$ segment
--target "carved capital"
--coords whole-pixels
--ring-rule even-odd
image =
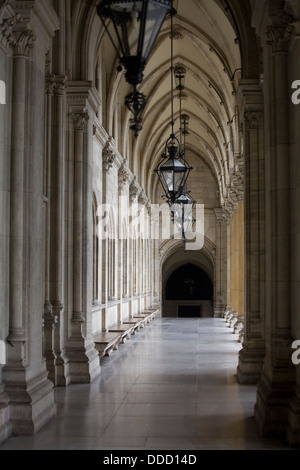
[[[46,78],[46,82],[45,87],[47,96],[48,95],[53,95],[55,88],[55,81],[53,76],[47,76]]]
[[[31,30],[28,30],[17,33],[15,33],[16,40],[14,44],[13,43],[14,49],[14,55],[17,56],[28,56],[29,50],[29,49],[33,47],[33,44],[36,39],[36,38]]]
[[[244,121],[248,129],[258,129],[260,128],[261,120],[263,117],[263,112],[258,110],[249,110],[245,112],[244,117]]]
[[[235,201],[242,201],[244,198],[244,178],[243,169],[241,166],[240,168],[233,171],[231,171],[232,185],[229,190],[229,194],[232,196],[232,200]]]
[[[132,182],[131,182],[129,190],[130,197],[130,201],[132,204],[138,195],[139,191],[139,187],[138,187],[136,178],[135,176]]]
[[[227,223],[230,217],[228,211],[223,207],[224,208],[219,208],[214,210],[216,218],[217,224],[219,226],[220,226],[225,223]]]
[[[67,78],[64,76],[54,76],[55,86],[54,91],[55,95],[61,96],[65,94],[67,86]]]
[[[13,28],[16,24],[24,22],[21,14],[18,14],[14,16],[3,20],[0,26],[0,41],[6,46],[15,45],[16,41],[16,38],[13,32]]]
[[[87,129],[87,125],[89,118],[89,116],[85,109],[81,112],[76,113],[78,112],[71,113],[71,115],[73,122],[74,126],[74,130],[77,131],[85,132]]]
[[[138,198],[138,200],[139,204],[144,205],[146,206],[148,199],[144,191],[142,191]]]
[[[22,14],[18,13],[12,17],[4,19],[0,25],[0,40],[4,45],[5,47],[12,46],[14,52],[14,56],[28,56],[29,49],[33,47],[33,44],[36,39],[36,37],[33,32],[30,28],[29,24],[26,25],[26,21],[23,17]]]
[[[270,15],[272,19],[272,25],[267,28],[267,33],[268,39],[267,44],[271,45],[274,53],[281,52],[288,52],[290,41],[294,30],[294,26],[293,24],[294,20],[293,16],[284,11],[280,9],[275,10],[270,6]]]
[[[114,150],[112,146],[112,141],[110,137],[104,148],[103,149],[102,155],[103,171],[108,173],[113,166],[113,164],[116,158],[116,155]]]
[[[125,184],[129,181],[130,175],[129,168],[128,170],[127,160],[124,159],[124,160],[119,170],[118,176],[119,188],[122,189],[124,188]]]

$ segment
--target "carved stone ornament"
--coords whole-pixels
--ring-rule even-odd
[[[244,116],[244,120],[246,125],[248,129],[260,129],[261,127],[261,121],[263,117],[263,112],[259,110],[255,110],[257,111],[246,111]]]
[[[129,168],[128,167],[127,161],[125,158],[119,170],[118,176],[119,188],[122,189],[123,189],[126,184],[129,180],[130,176]]]
[[[173,35],[173,39],[176,40],[180,40],[184,39],[183,30],[179,27],[178,26],[174,28]],[[171,33],[169,36],[171,40]]]
[[[18,31],[13,29],[15,26],[24,22],[24,20],[21,14],[17,14],[14,16],[3,20],[0,26],[0,40],[4,45],[5,47],[10,46],[14,46],[14,56],[28,56],[29,49],[33,47],[33,43],[36,39],[31,29],[26,29],[24,28]]]
[[[54,77],[55,83],[55,87],[54,91],[56,95],[60,95],[60,96],[64,95],[66,90],[67,84],[67,78],[64,76],[56,76]]]
[[[110,138],[103,149],[102,155],[103,171],[108,173],[113,166],[113,164],[116,158],[116,155],[111,142],[111,138]]]
[[[130,196],[130,201],[131,203],[134,202],[134,201],[137,196],[139,192],[139,189],[137,183],[136,178],[135,176],[132,182],[131,182],[129,190]]]
[[[290,42],[294,29],[294,24],[293,26],[294,19],[291,15],[284,11],[280,10],[275,12],[271,10],[271,17],[273,21],[273,24],[267,28],[267,34],[268,38],[267,44],[271,45],[274,53],[279,52],[288,52]]]
[[[89,116],[85,109],[82,112],[74,113],[71,114],[72,120],[73,118],[74,130],[77,131],[86,131],[87,127],[87,123],[89,119]]]
[[[139,196],[138,200],[139,204],[144,205],[146,206],[148,199],[144,191],[143,190]]]
[[[47,76],[46,79],[46,94],[49,95],[53,95],[55,88],[55,81],[53,76]]]

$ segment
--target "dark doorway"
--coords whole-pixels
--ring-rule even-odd
[[[187,300],[191,301],[196,300],[213,300],[213,286],[211,281],[206,272],[197,266],[190,263],[187,263],[176,270],[169,278],[166,287],[166,300]]]
[[[201,316],[201,306],[179,306],[178,309],[178,318],[200,318]]]

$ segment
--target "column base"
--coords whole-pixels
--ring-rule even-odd
[[[264,372],[258,385],[257,394],[257,400],[254,411],[255,418],[260,435],[266,437],[275,437],[286,438],[286,434],[288,425],[288,417],[289,405],[292,395],[292,385],[290,380],[272,383]]]
[[[93,340],[88,342],[83,340],[79,341],[80,340],[71,340],[67,349],[66,353],[68,357],[69,363],[69,368],[70,382],[79,384],[80,383],[91,383],[95,378],[99,376],[101,368],[100,369],[100,365],[99,352],[95,349]]]
[[[216,306],[214,309],[214,318],[224,318],[225,307],[223,306]]]
[[[71,380],[69,370],[69,365],[68,360],[66,357],[65,353],[63,353],[58,357],[56,358],[55,363],[55,380],[54,384],[59,387],[67,387],[69,384]]]
[[[10,418],[10,407],[8,403],[7,402],[7,398],[4,394],[0,396],[0,444],[2,443],[9,438],[12,434],[12,426]]]
[[[12,428],[12,434],[17,435],[32,435],[42,428],[45,424],[55,416],[56,412],[56,408],[54,402],[54,395],[53,384],[47,378],[47,372],[43,373],[27,381],[20,382],[18,381],[6,381],[5,390],[9,400],[10,416]]]
[[[239,361],[237,369],[237,379],[240,384],[257,384],[261,378],[264,358],[265,356],[265,348],[259,346],[255,348],[253,346],[250,348],[244,345],[243,349],[239,353]]]

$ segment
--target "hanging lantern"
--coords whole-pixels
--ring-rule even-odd
[[[185,160],[179,151],[180,145],[176,137],[171,136],[166,144],[166,151],[161,162],[155,171],[158,176],[164,191],[165,197],[171,206],[180,197],[186,184],[187,179],[192,168]]]
[[[146,104],[146,97],[137,91],[137,86],[143,81],[143,73],[153,47],[166,16],[172,9],[172,0],[150,0],[130,1],[102,0],[97,7],[97,12],[114,47],[121,65],[126,69],[125,75],[126,81],[134,87],[133,92],[128,95],[125,102],[127,106],[134,115],[131,128],[137,134],[142,129],[140,116]],[[109,19],[113,26],[109,28]]]

